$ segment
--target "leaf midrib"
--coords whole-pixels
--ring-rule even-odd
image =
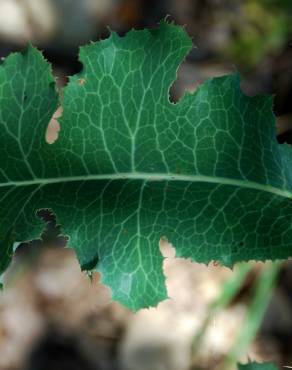
[[[235,179],[223,177],[217,177],[201,175],[185,175],[175,174],[155,173],[132,172],[128,173],[109,174],[93,175],[88,175],[52,178],[37,178],[25,181],[13,181],[2,183],[0,183],[0,188],[13,186],[18,187],[20,186],[45,185],[70,182],[105,180],[111,181],[118,180],[131,180],[156,181],[160,181],[199,182],[220,184],[259,190],[283,197],[292,199],[292,192],[288,190],[284,190],[268,185],[257,183],[252,181]]]

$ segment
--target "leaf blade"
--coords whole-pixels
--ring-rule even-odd
[[[0,182],[0,231],[5,230],[13,221],[18,239],[33,239],[42,227],[33,215],[39,208],[52,208],[68,237],[83,269],[96,269],[102,273],[103,281],[113,289],[113,297],[134,310],[156,304],[167,296],[162,267],[163,258],[159,250],[159,239],[164,236],[174,244],[178,256],[206,263],[215,260],[230,267],[237,261],[287,258],[292,255],[291,148],[279,146],[275,137],[275,126],[271,97],[247,97],[240,91],[239,75],[234,75],[208,80],[194,94],[186,94],[176,105],[169,101],[168,94],[179,64],[191,47],[191,42],[182,28],[163,22],[153,31],[132,31],[122,38],[114,34],[108,39],[81,49],[81,60],[85,68],[80,74],[71,78],[65,90],[61,128],[58,140],[50,146],[21,134],[21,138],[32,150],[33,155],[26,158],[36,175],[11,173],[0,163],[0,170],[5,176]],[[17,117],[18,126],[27,124],[31,129],[36,122],[42,127],[34,130],[42,133],[50,117],[46,114],[40,124],[37,116],[30,123]],[[48,88],[49,76],[47,68],[45,100],[50,101],[55,110],[58,98]],[[5,126],[5,120],[1,117],[0,124]],[[1,135],[0,144],[7,139]],[[10,158],[4,150],[3,157]],[[10,167],[15,162],[9,158]]]

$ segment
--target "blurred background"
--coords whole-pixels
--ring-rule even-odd
[[[173,247],[162,243],[161,249],[166,258],[164,263],[169,299],[154,308],[133,313],[111,300],[109,290],[99,284],[99,276],[88,277],[81,272],[72,251],[47,244],[40,248],[20,248],[12,266],[6,277],[6,288],[0,296],[0,370],[112,370],[176,370],[233,369],[237,360],[275,361],[279,366],[292,366],[292,264],[287,262],[281,265],[256,263],[238,265],[232,271],[218,266],[205,266],[174,258]],[[85,0],[0,0],[0,57],[5,57],[11,52],[21,50],[30,42],[39,47],[51,63],[59,86],[65,86],[68,77],[83,68],[78,61],[78,47],[90,41],[108,37],[110,28],[122,35],[132,28],[155,27],[165,16],[184,26],[193,39],[194,48],[179,69],[177,80],[171,88],[172,100],[178,100],[186,90],[193,90],[207,78],[239,70],[243,76],[242,89],[249,95],[264,93],[276,95],[274,109],[277,119],[278,142],[292,142],[292,2],[287,0]]]

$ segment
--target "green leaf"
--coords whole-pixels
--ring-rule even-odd
[[[277,370],[277,368],[274,364],[270,363],[263,363],[249,362],[251,363],[243,364],[239,364],[238,366],[238,370]]]
[[[13,254],[14,240],[14,234],[12,230],[9,230],[6,235],[2,238],[0,238],[0,289],[4,288],[3,287],[2,276],[1,276],[6,270],[10,264],[12,259]]]
[[[169,102],[169,89],[176,77],[177,68],[192,46],[190,39],[181,27],[162,22],[156,30],[131,31],[122,39],[114,33],[106,40],[81,48],[80,59],[85,69],[78,75],[73,77],[64,92],[63,114],[59,139],[50,146],[45,141],[45,131],[58,102],[48,65],[37,51],[30,47],[24,55],[14,55],[8,58],[0,69],[0,234],[13,225],[19,241],[37,238],[41,230],[41,222],[34,215],[39,208],[51,208],[57,216],[57,221],[70,238],[69,245],[74,248],[83,269],[100,271],[104,283],[111,287],[114,298],[134,310],[156,304],[167,296],[162,266],[163,258],[159,250],[159,240],[163,236],[174,244],[178,256],[206,263],[214,259],[229,267],[237,261],[287,258],[292,255],[292,202],[292,163],[290,146],[278,145],[275,136],[275,124],[271,97],[248,97],[241,93],[239,75],[234,75],[208,80],[193,94],[187,94],[176,104]]]

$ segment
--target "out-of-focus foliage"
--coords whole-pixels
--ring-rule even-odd
[[[284,1],[262,0],[258,1],[254,0],[247,0],[242,3],[238,16],[232,16],[230,21],[232,26],[233,36],[232,40],[226,48],[225,52],[234,60],[241,65],[247,68],[253,67],[269,54],[277,54],[287,41],[292,32],[292,1]]]
[[[250,362],[250,363],[242,365],[243,364],[239,364],[238,366],[238,370],[277,370],[276,366],[274,364],[270,363],[262,363]]]

